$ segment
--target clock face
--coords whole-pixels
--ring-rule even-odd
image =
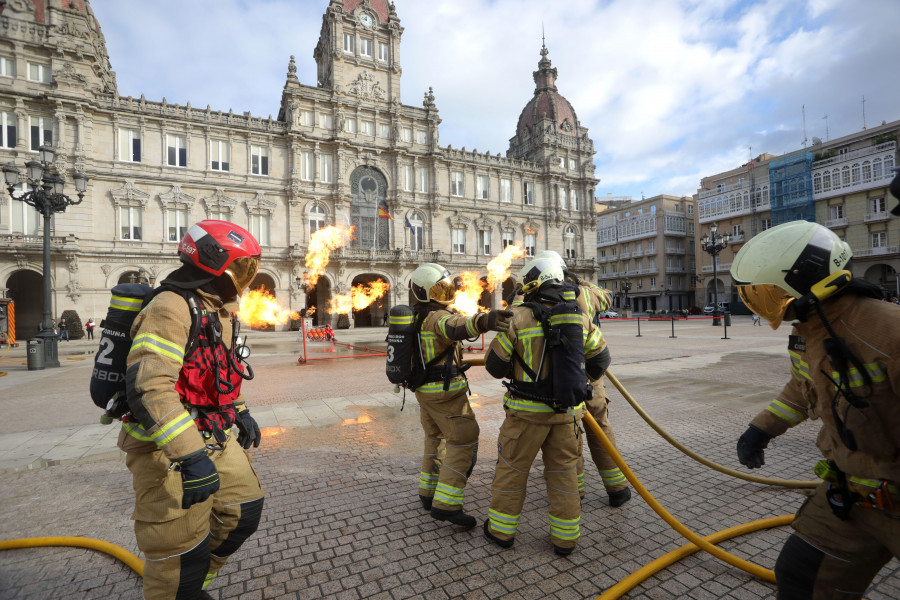
[[[359,19],[362,24],[367,27],[371,27],[373,24],[373,18],[368,13],[364,13],[360,15]]]

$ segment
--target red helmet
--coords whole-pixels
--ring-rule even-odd
[[[239,295],[248,287],[256,275],[261,254],[261,248],[256,240],[248,231],[230,222],[218,220],[203,220],[192,226],[180,243],[178,249],[180,259],[187,264],[191,264],[210,274],[217,276],[227,273]]]

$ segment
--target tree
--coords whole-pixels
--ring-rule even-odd
[[[69,338],[73,340],[84,338],[86,334],[81,320],[76,310],[64,310],[59,321],[65,320],[67,329],[69,333]]]

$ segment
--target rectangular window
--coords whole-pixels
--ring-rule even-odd
[[[575,159],[571,158],[569,160],[569,169],[571,170],[575,170],[577,164]]]
[[[360,133],[364,135],[373,136],[375,135],[375,123],[371,121],[360,121]]]
[[[564,210],[568,210],[568,195],[566,189],[560,185],[558,192],[559,201],[560,209]]]
[[[214,207],[209,209],[209,219],[227,221],[231,221],[231,216],[228,210],[222,207]]]
[[[571,209],[574,211],[580,211],[580,202],[577,190],[570,190],[570,197]],[[655,208],[656,207],[650,207]]]
[[[879,232],[872,232],[871,235],[871,248],[879,248],[886,247],[887,243],[887,231],[881,231]]]
[[[51,83],[51,66],[35,63],[28,62],[28,80],[31,81],[43,83]]]
[[[318,206],[314,206],[310,211],[309,222],[309,234],[311,235],[320,229],[325,228],[325,210]]]
[[[314,123],[314,115],[313,111],[305,110],[300,111],[300,125],[307,126],[312,126]]]
[[[689,217],[692,217],[694,213],[694,206],[691,204],[690,203],[687,207],[687,213]]]
[[[365,56],[370,58],[373,56],[373,52],[374,44],[373,40],[367,39],[360,39],[360,55]]]
[[[525,248],[526,256],[535,256],[536,252],[536,233],[525,233]]]
[[[500,201],[506,203],[511,202],[511,180],[507,179],[500,179]]]
[[[333,119],[333,115],[329,114],[321,114],[319,122],[321,128],[331,130],[334,128]]]
[[[30,142],[30,149],[33,151],[39,151],[41,145],[52,145],[53,141],[52,126],[52,119],[48,117],[33,117],[29,116]]]
[[[764,231],[772,227],[772,224],[771,219],[762,219],[761,222],[761,231]]]
[[[354,118],[349,118],[345,120],[344,130],[349,133],[357,133],[357,120]]]
[[[732,226],[732,235],[736,237],[740,235],[743,235],[742,224],[736,224]]]
[[[389,46],[386,44],[378,42],[378,59],[382,61],[388,61],[389,53]]]
[[[404,191],[409,192],[413,191],[413,167],[410,165],[401,165],[401,189]]]
[[[167,163],[169,166],[186,167],[187,161],[187,141],[185,136],[167,135],[166,134],[167,152]]]
[[[423,226],[421,220],[416,219],[416,220],[411,221],[412,228],[410,230],[410,249],[414,251],[419,251],[423,250],[424,246]]]
[[[833,205],[829,207],[830,215],[831,220],[844,219],[844,207],[843,203],[838,205]]]
[[[429,172],[427,168],[423,167],[419,167],[417,170],[418,187],[418,191],[426,194],[429,190]]]
[[[885,198],[874,198],[870,200],[871,213],[881,213],[885,212]]]
[[[210,169],[218,171],[230,171],[230,147],[228,142],[213,140],[210,143]]]
[[[408,127],[401,128],[401,140],[405,142],[412,142],[412,129]]]
[[[650,282],[650,288],[653,289],[656,287],[656,278],[654,277],[650,277],[649,284]]]
[[[476,179],[476,198],[481,199],[489,199],[489,180],[488,176],[484,175],[478,175]]]
[[[250,214],[250,232],[261,246],[268,246],[270,243],[270,216],[267,214]]]
[[[464,184],[463,173],[459,172],[451,172],[450,177],[451,180],[450,185],[451,189],[450,190],[451,195],[457,197],[464,197]]]
[[[17,118],[14,113],[0,112],[0,147],[9,148],[15,148],[17,141]]]
[[[314,157],[312,152],[302,151],[300,153],[300,179],[303,181],[312,181],[314,174]]]
[[[16,77],[16,72],[15,62],[14,60],[4,56],[0,56],[0,76],[9,77]]]
[[[534,183],[530,182],[524,182],[524,204],[529,206],[534,205]]]
[[[417,130],[416,133],[416,143],[424,145],[425,144],[427,144],[427,134],[425,131],[421,131]]]
[[[390,126],[387,124],[381,124],[379,131],[379,137],[385,139],[390,139]]]
[[[119,130],[119,160],[129,162],[141,162],[141,139],[139,130],[123,128]]]
[[[323,183],[333,183],[334,179],[333,166],[333,155],[329,154],[319,154],[319,181]]]
[[[137,241],[142,239],[142,213],[140,207],[122,206],[120,209],[120,214],[121,240],[133,240]]]
[[[41,215],[36,209],[29,205],[18,200],[13,200],[11,203],[11,232],[27,235],[40,235],[40,229]],[[24,184],[20,183],[15,187],[16,195],[21,194],[24,188]]]
[[[502,249],[505,249],[506,247],[514,244],[514,237],[512,232],[504,231],[502,234],[502,238],[501,242],[502,244]]]
[[[167,235],[168,242],[178,242],[183,239],[187,231],[187,209],[166,209]]]
[[[269,175],[269,160],[268,149],[267,147],[255,146],[251,145],[251,173],[257,175],[261,175],[265,176]]]
[[[452,246],[452,252],[455,254],[465,254],[466,249],[465,244],[465,238],[466,230],[461,228],[454,228],[451,230]]]
[[[355,54],[355,36],[352,34],[344,33],[343,38],[343,48],[344,52],[351,54]]]
[[[491,234],[489,230],[478,230],[478,245],[480,250],[483,255],[487,256],[491,256]]]

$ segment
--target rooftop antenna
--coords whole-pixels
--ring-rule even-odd
[[[545,33],[544,24],[542,21],[542,47],[546,47],[545,38]]]
[[[826,113],[823,118],[825,120],[826,128],[826,142],[830,140],[829,136],[828,121],[828,116]]]
[[[802,113],[803,131],[803,135],[804,137],[802,143],[804,147],[805,148],[806,148],[808,139],[807,136],[805,118],[805,105],[806,104],[802,105]]]
[[[862,129],[866,131],[866,126],[865,107],[865,103],[866,101],[864,95],[862,98],[862,109],[863,125]]]

